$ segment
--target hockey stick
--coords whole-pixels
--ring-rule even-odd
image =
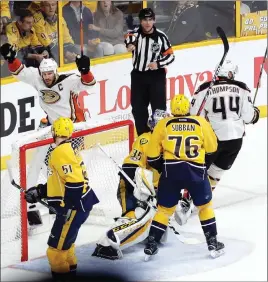
[[[229,45],[228,40],[225,34],[225,33],[221,27],[217,27],[216,30],[223,43],[224,47],[224,53],[222,58],[217,68],[211,81],[207,91],[203,99],[197,114],[198,117],[202,111],[209,96],[211,88],[213,87],[215,83],[219,72],[221,68],[228,53],[229,49]]]
[[[12,169],[11,167],[10,160],[8,160],[6,161],[7,165],[8,173],[10,178],[11,184],[18,189],[21,193],[25,193],[25,190],[20,186],[16,183],[13,177]],[[37,202],[39,203],[49,209],[49,210],[57,215],[58,215],[57,211],[52,207],[50,206],[45,202],[41,200]]]
[[[195,238],[187,238],[180,234],[178,230],[169,222],[168,227],[172,230],[176,237],[177,238],[178,238],[181,243],[188,244],[199,244],[202,242]],[[122,174],[135,189],[136,185],[134,181],[128,176],[120,166],[105,150],[100,144],[97,144],[98,148],[102,151],[104,155],[112,161],[118,168]],[[148,202],[147,203],[148,205],[157,211],[157,207],[152,205]]]
[[[257,84],[257,86],[254,97],[253,101],[253,105],[255,105],[256,98],[260,84],[260,82],[264,66],[266,57],[267,55],[267,47],[265,53],[263,60],[259,76]]]
[[[83,17],[82,13],[83,13],[82,1],[80,1],[80,42],[81,54],[81,58],[83,55],[84,41],[83,26]]]

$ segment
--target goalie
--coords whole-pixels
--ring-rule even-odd
[[[151,132],[146,132],[138,137],[133,144],[130,154],[125,158],[120,175],[120,181],[117,194],[118,199],[122,209],[122,216],[116,220],[114,227],[106,233],[104,237],[99,241],[93,255],[94,256],[110,259],[118,259],[122,257],[122,253],[121,250],[134,245],[142,241],[147,238],[151,222],[155,212],[155,201],[156,189],[160,175],[158,171],[151,168],[147,165],[147,154],[148,146],[151,136]],[[162,110],[156,110],[154,114],[149,118],[148,124],[152,132],[158,121],[166,117],[167,113]],[[136,184],[133,181],[135,180]]]

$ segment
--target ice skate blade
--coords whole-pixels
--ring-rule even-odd
[[[145,254],[144,261],[147,262],[149,261],[152,255],[149,255]]]
[[[214,259],[219,257],[225,253],[223,249],[219,250],[214,250],[210,251],[210,256]]]

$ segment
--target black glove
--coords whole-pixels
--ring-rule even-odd
[[[253,124],[257,123],[258,119],[259,121],[260,112],[259,108],[254,106],[254,115],[253,119],[251,123]]]
[[[10,45],[12,44],[7,43],[3,44],[0,48],[0,52],[1,54],[4,58],[6,60],[10,63],[12,63],[16,57],[17,56],[17,52],[15,46]]]
[[[40,189],[37,185],[36,187],[29,188],[25,193],[25,196],[24,197],[27,202],[32,204],[36,203],[41,200],[41,196]]]
[[[90,68],[90,58],[84,55],[81,57],[79,54],[76,58],[76,64],[80,73],[83,74],[87,74],[89,72]]]

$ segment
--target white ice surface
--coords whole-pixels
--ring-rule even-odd
[[[214,204],[218,228],[219,237],[242,240],[252,243],[254,247],[253,251],[247,256],[236,262],[227,266],[206,272],[183,276],[175,277],[170,272],[166,278],[160,280],[175,281],[267,281],[267,119],[261,119],[259,123],[253,126],[247,126],[247,134],[244,140],[243,147],[232,169],[227,172],[219,185],[214,192]],[[1,268],[1,281],[31,281],[49,276],[46,274],[20,270],[7,268]],[[47,238],[48,234],[40,234],[31,238],[29,243],[30,247],[30,258],[34,258],[45,255]],[[104,227],[94,227],[90,226],[82,226],[76,245],[81,245],[96,240],[102,233]],[[197,215],[193,215],[185,226],[181,227],[182,231],[201,234],[201,230]],[[142,272],[143,263],[141,263],[140,267]],[[154,267],[156,272],[159,264]],[[172,260],[172,255],[168,259]]]

